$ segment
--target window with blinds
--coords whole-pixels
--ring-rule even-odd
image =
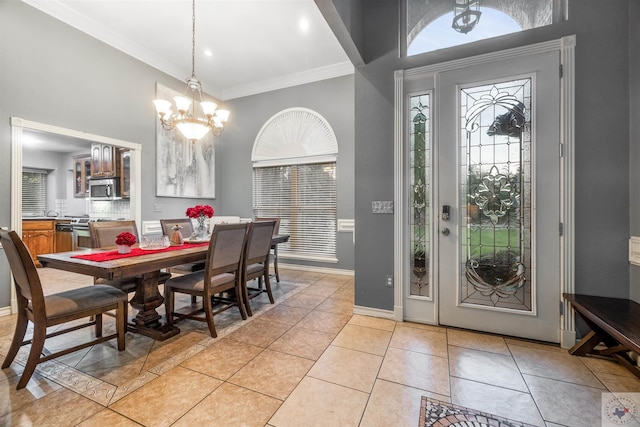
[[[336,161],[323,163],[254,167],[253,178],[253,217],[280,217],[280,233],[290,235],[289,242],[278,246],[279,256],[302,259],[330,262],[336,262],[337,196],[336,171]]]
[[[45,208],[46,210],[47,190],[47,181],[48,171],[35,169],[23,169],[22,176],[22,213],[29,215],[42,215]]]

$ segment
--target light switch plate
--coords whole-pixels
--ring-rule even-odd
[[[393,214],[393,201],[372,201],[372,213],[377,214]]]

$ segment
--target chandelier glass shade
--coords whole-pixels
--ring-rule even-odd
[[[206,101],[202,93],[201,82],[195,77],[195,0],[192,0],[192,75],[187,81],[187,87],[183,96],[175,96],[174,100],[177,113],[173,113],[171,101],[157,98],[154,102],[162,127],[167,130],[177,129],[187,139],[194,142],[204,137],[210,132],[214,135],[218,135],[223,131],[230,114],[228,110],[217,110],[217,103]],[[202,112],[196,112],[196,99]]]

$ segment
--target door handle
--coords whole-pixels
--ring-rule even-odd
[[[444,221],[448,221],[450,218],[450,205],[443,205],[442,208],[442,212],[441,219]]]
[[[450,234],[450,230],[446,227],[442,229],[441,232],[444,236],[448,236]]]

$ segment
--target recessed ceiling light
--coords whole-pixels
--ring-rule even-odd
[[[204,55],[208,57],[212,57],[213,55],[212,51],[208,49],[207,48],[204,52]]]
[[[306,18],[302,18],[299,22],[299,27],[302,32],[307,32],[309,29],[309,22]]]

